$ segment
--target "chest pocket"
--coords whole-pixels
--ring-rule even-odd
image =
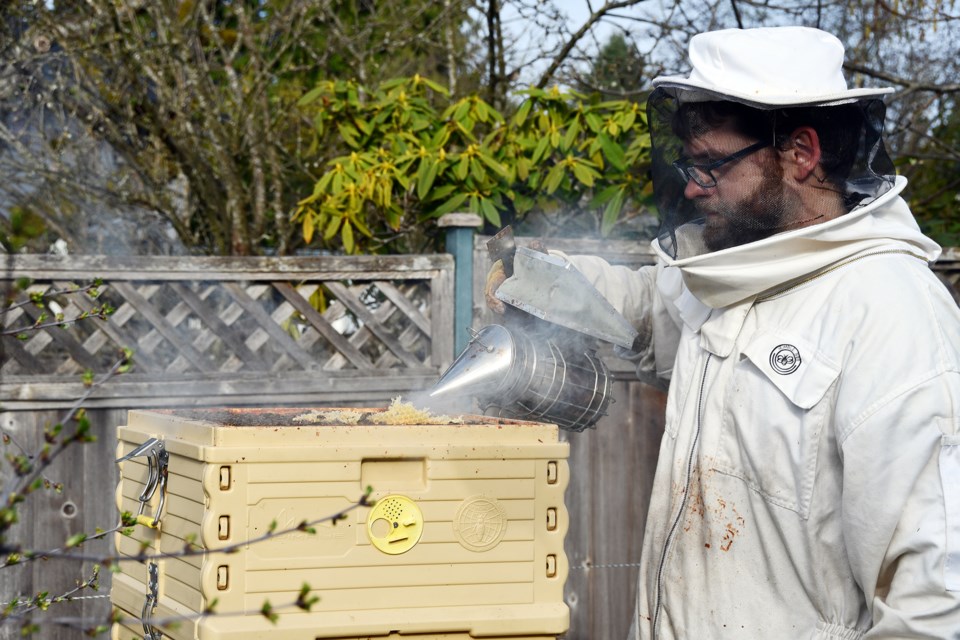
[[[716,467],[719,472],[740,478],[769,502],[794,511],[804,518],[808,516],[816,472],[817,456],[822,431],[829,414],[827,392],[839,376],[839,368],[807,344],[794,338],[770,332],[758,332],[742,352],[740,360],[735,366],[725,393],[720,439]]]

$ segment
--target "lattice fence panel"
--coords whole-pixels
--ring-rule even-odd
[[[15,304],[0,318],[3,333],[0,372],[5,401],[39,391],[48,396],[56,383],[70,384],[86,372],[100,374],[108,371],[124,347],[134,351],[135,370],[125,381],[177,383],[183,396],[185,382],[193,381],[197,394],[224,392],[224,384],[232,388],[271,384],[293,394],[298,384],[308,392],[334,377],[359,382],[365,377],[435,377],[452,360],[452,258],[443,255],[280,260],[274,259],[161,258],[137,259],[18,257],[6,270],[4,283]],[[82,289],[95,277],[104,280],[93,292]],[[32,283],[24,290],[13,284],[27,276]],[[108,316],[97,317],[106,307],[113,310]],[[42,306],[30,301],[43,296]]]

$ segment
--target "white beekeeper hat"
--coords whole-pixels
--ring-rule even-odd
[[[842,70],[844,47],[836,37],[818,29],[796,26],[719,30],[695,35],[689,43],[689,57],[693,67],[689,77],[669,76],[655,78],[652,84],[684,103],[713,100],[732,100],[759,108],[841,104],[867,98],[874,98],[893,92],[893,88],[848,88]]]

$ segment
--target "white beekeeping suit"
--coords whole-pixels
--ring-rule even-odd
[[[594,257],[571,256],[573,263],[650,339],[646,349],[633,355],[641,374],[669,383],[665,428],[646,528],[632,638],[754,638],[759,639],[960,638],[960,312],[929,266],[941,249],[921,233],[900,193],[907,181],[894,175],[881,140],[884,89],[848,89],[841,73],[843,47],[833,36],[814,29],[784,27],[706,33],[692,39],[690,77],[657,78],[649,106],[655,156],[655,190],[664,228],[654,245],[660,263],[637,271],[613,267]]]

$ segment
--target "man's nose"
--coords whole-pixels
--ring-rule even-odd
[[[693,178],[687,180],[684,191],[684,197],[687,199],[692,199],[705,196],[713,189],[713,187],[707,188],[700,186]]]

